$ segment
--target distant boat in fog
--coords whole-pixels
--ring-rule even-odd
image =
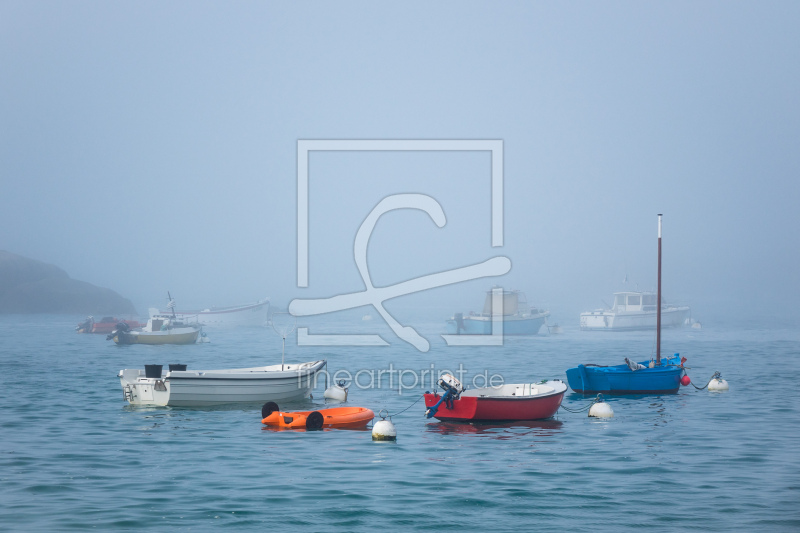
[[[107,336],[107,340],[112,340],[119,345],[140,344],[161,345],[170,344],[183,345],[196,343],[202,328],[197,324],[187,324],[177,319],[164,316],[158,316],[149,319],[145,327],[132,329],[124,322],[117,324],[116,329]]]
[[[76,330],[79,333],[107,334],[112,332],[120,322],[127,324],[131,329],[143,327],[145,324],[139,322],[135,320],[126,320],[108,316],[104,317],[99,321],[95,321],[93,316],[89,315],[86,320],[77,325]]]
[[[255,303],[224,307],[213,307],[200,310],[160,310],[156,308],[150,308],[149,313],[151,317],[162,315],[175,315],[176,319],[189,323],[198,323],[204,325],[251,325],[266,326],[270,305],[269,297]]]
[[[529,306],[525,294],[518,290],[502,290],[502,307],[503,335],[536,335],[550,313],[548,311]],[[488,290],[486,296],[482,314],[471,314],[456,313],[447,322],[447,333],[452,334],[473,334],[492,335],[492,290]]]
[[[656,327],[657,315],[657,294],[652,292],[629,291],[614,293],[614,305],[609,309],[600,309],[580,314],[580,326],[582,330],[609,331],[651,330]],[[667,304],[662,301],[661,312],[661,327],[677,327],[683,325],[689,317],[691,312],[689,306],[679,306]]]

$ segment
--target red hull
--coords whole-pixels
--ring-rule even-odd
[[[130,320],[116,320],[111,322],[96,322],[91,326],[91,331],[85,333],[104,334],[108,334],[115,330],[118,323],[123,322],[127,324],[132,329],[143,327],[145,324]]]
[[[565,390],[544,396],[529,398],[502,397],[498,398],[463,397],[453,402],[453,409],[448,409],[443,402],[434,416],[441,420],[482,421],[542,420],[554,416],[561,404]],[[424,394],[426,408],[431,408],[440,400],[441,396],[437,394]]]

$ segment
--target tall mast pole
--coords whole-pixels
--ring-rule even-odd
[[[661,359],[660,355],[661,341],[661,313],[662,309],[661,300],[661,285],[662,241],[662,214],[658,214],[658,271],[657,294],[657,346],[656,365],[660,366]]]

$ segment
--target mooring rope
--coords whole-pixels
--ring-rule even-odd
[[[692,380],[690,383],[698,390],[703,390],[708,387],[713,380],[716,379],[721,379],[721,376],[719,371],[718,371],[714,373],[714,374],[710,379],[706,385],[702,387],[697,387]]]
[[[418,398],[411,404],[407,407],[401,411],[398,412],[393,415],[392,414],[387,414],[387,417],[390,418],[393,416],[396,416],[406,411],[415,405],[420,399],[424,398],[424,394],[423,394]],[[388,413],[388,409],[387,412]]]
[[[578,409],[571,409],[566,407],[562,404],[560,408],[573,413],[577,413],[585,411],[591,408],[594,404],[602,401],[602,395],[598,393],[598,396],[592,400],[592,401],[588,406]]]

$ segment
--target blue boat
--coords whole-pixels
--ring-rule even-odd
[[[545,323],[546,318],[550,315],[548,311],[529,306],[525,294],[518,290],[502,290],[502,307],[503,335],[536,335]],[[446,323],[447,334],[484,335],[489,335],[493,334],[492,325],[492,290],[488,290],[486,296],[483,311],[479,314],[469,313],[471,314],[455,313]]]
[[[677,352],[672,358],[662,358],[660,366],[649,367],[649,361],[611,366],[587,365],[582,364],[577,367],[567,370],[567,380],[571,389],[576,392],[586,394],[595,394],[600,393],[612,395],[629,394],[669,394],[678,392],[681,385],[681,378],[684,372],[680,356]],[[638,368],[633,371],[632,366]]]
[[[670,358],[661,359],[661,251],[662,215],[658,214],[658,265],[657,318],[656,322],[657,338],[656,357],[654,361],[632,362],[625,357],[626,364],[607,366],[591,364],[582,364],[567,370],[568,385],[576,392],[587,394],[601,393],[606,394],[667,394],[676,393],[682,384],[681,379],[684,372],[683,364],[686,360],[676,353]]]

